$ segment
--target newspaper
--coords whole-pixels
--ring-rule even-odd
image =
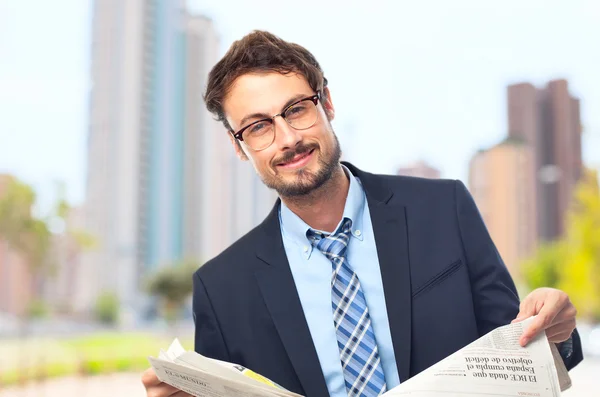
[[[518,341],[525,328],[533,318],[521,322],[504,326],[495,330],[384,394],[388,396],[434,397],[441,396],[447,397],[472,396],[559,397],[560,393],[571,386],[571,380],[556,347],[548,341],[544,334],[539,335],[525,347],[521,347]],[[197,397],[300,397],[266,378],[240,365],[208,358],[194,352],[186,351],[176,338],[166,352],[161,350],[158,358],[149,357],[151,364],[160,380]]]
[[[571,380],[555,345],[548,342],[544,332],[537,336],[524,348],[520,346],[519,340],[524,330],[534,318],[532,317],[522,322],[506,325],[491,332],[388,392],[388,396],[432,397],[437,396],[451,397],[466,396],[511,396],[556,397],[571,386]]]
[[[167,351],[160,351],[158,358],[149,357],[150,362],[159,380],[197,397],[265,397],[269,396],[290,397],[302,397],[299,395],[288,391],[274,382],[240,365],[208,358],[197,353],[185,350],[176,338]]]

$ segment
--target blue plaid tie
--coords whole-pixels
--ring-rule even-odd
[[[352,221],[345,217],[343,222],[336,232],[330,235],[326,235],[312,230],[307,231],[307,235],[312,244],[331,260],[333,269],[332,280],[331,279],[333,319],[336,332],[347,393],[349,397],[360,396],[370,397],[380,395],[386,391],[386,383],[366,302],[358,277],[349,265],[345,256],[351,232]]]

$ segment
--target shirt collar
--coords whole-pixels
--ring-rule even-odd
[[[348,178],[350,183],[343,214],[343,218],[348,218],[352,220],[352,236],[360,240],[364,239],[363,222],[363,216],[366,199],[365,194],[359,179],[352,174],[343,164],[342,166]],[[302,249],[305,258],[309,258],[313,248],[305,233],[311,228],[305,222],[294,213],[282,202],[281,203],[279,214],[282,231],[284,236],[290,239]],[[336,231],[341,222],[335,227]]]

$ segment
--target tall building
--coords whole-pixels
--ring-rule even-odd
[[[147,165],[145,182],[142,186],[142,213],[139,224],[139,259],[145,273],[178,260],[189,259],[204,261],[213,253],[207,252],[222,247],[225,233],[215,220],[223,216],[229,196],[216,186],[223,179],[228,177],[226,164],[221,164],[228,142],[226,136],[219,137],[218,125],[205,108],[202,95],[209,70],[218,60],[218,39],[212,22],[205,17],[189,15],[185,10],[182,1],[176,2],[163,0],[154,2],[156,10],[151,28],[146,29],[152,33],[151,44],[154,56],[149,60],[149,78],[154,88],[149,97],[150,116],[146,126],[148,141],[142,162]],[[205,233],[209,225],[215,225],[209,233]]]
[[[535,222],[531,222],[529,217],[535,206],[533,192],[535,185],[532,175],[522,170],[528,169],[533,161],[533,149],[522,141],[515,138],[509,138],[503,142],[489,149],[480,151],[471,159],[469,174],[469,189],[477,205],[492,238],[513,277],[519,278],[519,263],[533,253],[537,243],[537,232]]]
[[[535,178],[534,198],[537,210],[528,216],[532,222],[536,222],[540,239],[550,241],[558,238],[564,233],[565,216],[571,201],[575,186],[582,173],[581,133],[580,108],[579,100],[570,94],[567,80],[556,80],[549,82],[545,88],[539,89],[528,83],[515,84],[507,87],[509,136],[524,139],[533,149],[533,162],[526,171]]]
[[[233,169],[234,167],[233,177],[231,181],[231,188],[234,193],[234,200],[232,204],[231,221],[230,229],[231,231],[230,240],[234,241],[255,226],[262,222],[273,207],[277,197],[275,192],[266,188],[256,173],[255,169],[249,161],[241,161],[231,154],[234,161]],[[233,154],[233,148],[229,149]]]
[[[81,281],[89,283],[77,302],[81,310],[89,309],[102,290],[116,293],[123,304],[134,309],[144,302],[142,287],[144,278],[161,266],[188,259],[202,263],[213,257],[257,223],[257,214],[266,214],[257,201],[259,196],[267,195],[273,204],[274,198],[252,174],[249,183],[239,166],[224,128],[213,119],[206,109],[202,97],[208,73],[218,59],[219,39],[211,19],[187,13],[184,0],[134,0],[126,2],[96,1],[94,5],[92,60],[93,88],[91,92],[85,229],[97,238],[97,251],[83,254]]]
[[[93,14],[90,113],[89,119],[85,227],[97,240],[98,246],[96,250],[85,254],[82,260],[82,278],[87,284],[75,305],[75,310],[84,310],[92,306],[97,296],[104,291],[115,293],[124,304],[132,304],[136,297],[136,289],[139,267],[139,223],[144,214],[141,198],[148,174],[143,150],[147,150],[149,135],[146,125],[151,118],[150,98],[155,87],[151,74],[151,61],[155,55],[148,38],[156,29],[152,26],[154,10],[150,2],[142,0],[124,2],[114,1],[94,1]]]
[[[397,171],[397,175],[401,175],[434,179],[440,179],[440,171],[423,161],[417,161],[415,163],[401,167]]]

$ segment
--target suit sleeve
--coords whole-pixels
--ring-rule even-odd
[[[193,277],[193,315],[195,326],[195,351],[198,353],[207,357],[225,361],[230,361],[228,351],[213,307],[204,284],[196,271]]]
[[[479,334],[483,335],[499,327],[510,323],[517,315],[519,311],[519,300],[515,285],[504,263],[491,238],[473,199],[462,182],[456,180],[455,191],[457,217],[465,256],[470,278],[474,306]]]
[[[517,315],[519,311],[519,298],[513,281],[501,257],[494,244],[472,197],[462,182],[457,181],[455,186],[456,206],[459,227],[470,277],[473,300],[479,334],[483,335],[500,326],[510,323]],[[576,329],[570,340],[559,349],[565,365],[569,370],[578,364],[583,358],[581,343]]]

